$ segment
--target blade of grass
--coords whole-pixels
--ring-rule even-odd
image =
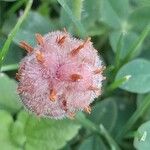
[[[142,44],[145,39],[148,35],[150,31],[150,24],[148,24],[139,37],[131,46],[128,51],[130,53],[128,53],[123,61],[125,63],[129,61],[129,60],[133,58],[138,51],[138,49]]]
[[[72,21],[75,25],[76,27],[79,31],[81,37],[85,37],[86,36],[86,32],[83,26],[79,20],[75,17],[72,11],[68,6],[64,0],[57,0],[60,5],[61,5],[68,15]]]
[[[128,131],[130,130],[137,121],[145,112],[150,106],[150,94],[147,96],[146,96],[139,108],[135,111],[131,117],[122,129],[118,134],[116,138],[118,139],[116,140],[121,140],[125,135],[127,132]]]
[[[73,13],[79,21],[80,19],[81,21],[81,16],[83,3],[83,0],[74,0],[72,1],[73,5]]]
[[[118,40],[116,49],[115,62],[116,69],[118,69],[120,64],[121,59],[120,61],[120,55],[122,44],[123,37],[123,33],[122,32]]]
[[[23,22],[27,16],[29,12],[33,2],[33,0],[29,0],[26,6],[24,13],[19,19],[15,26],[12,30],[8,36],[7,40],[5,41],[7,42],[5,42],[0,54],[0,69],[2,65],[2,63],[8,52],[9,48],[10,45],[13,39],[20,27]]]

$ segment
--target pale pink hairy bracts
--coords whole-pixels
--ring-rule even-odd
[[[19,80],[18,89],[17,89],[23,103],[26,108],[37,115],[43,117],[48,117],[52,118],[59,119],[66,117],[70,117],[78,111],[83,110],[90,112],[90,108],[89,106],[94,100],[97,97],[101,94],[101,89],[103,77],[102,72],[104,68],[101,61],[97,51],[93,46],[89,39],[84,41],[75,38],[65,31],[63,32],[57,31],[49,33],[42,37],[40,34],[36,37],[38,44],[37,46],[33,48],[29,46],[26,42],[22,42],[21,45],[24,48],[29,52],[25,58],[21,61],[19,70],[17,75]]]

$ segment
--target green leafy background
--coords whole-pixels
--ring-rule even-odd
[[[5,150],[95,150],[149,150],[150,148],[150,67],[150,0],[40,0],[36,1],[30,0],[0,0],[0,90],[0,149]],[[92,106],[92,111],[90,115],[82,113],[77,114],[74,120],[67,119],[59,120],[55,120],[47,118],[39,118],[25,110],[16,91],[17,86],[17,82],[14,75],[17,71],[19,62],[26,54],[19,46],[20,40],[25,40],[33,46],[35,46],[35,33],[39,33],[44,34],[56,30],[61,30],[64,28],[75,36],[84,39],[89,36],[92,38],[93,44],[100,54],[106,67],[105,73],[106,80],[103,84],[103,92],[101,96],[95,100]]]

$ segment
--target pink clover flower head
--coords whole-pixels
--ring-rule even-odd
[[[80,40],[73,37],[68,33],[64,30],[65,31],[57,31],[49,33],[43,36],[39,34],[35,35],[37,43],[37,46],[33,48],[33,47],[28,44],[24,41],[20,42],[20,46],[25,49],[28,53],[26,57],[22,59],[17,75],[19,82],[17,90],[25,107],[30,111],[39,116],[44,117],[48,117],[52,118],[59,119],[66,117],[72,118],[78,110],[83,110],[89,113],[91,112],[90,104],[101,94],[102,81],[104,78],[102,74],[105,67],[103,66],[97,51],[93,46],[89,37],[85,40]]]

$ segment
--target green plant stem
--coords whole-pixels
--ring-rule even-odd
[[[107,91],[109,92],[114,90],[123,84],[128,81],[131,76],[129,75],[124,76],[123,78],[116,80],[108,86]]]
[[[83,3],[83,0],[74,0],[72,1],[73,3],[73,12],[77,19],[80,20],[81,20],[81,16]]]
[[[132,131],[128,133],[123,137],[126,139],[131,139],[132,137],[132,139],[137,135],[137,131]]]
[[[122,32],[118,40],[116,50],[116,52],[115,55],[116,53],[115,58],[115,63],[116,73],[119,67],[120,63],[121,60],[120,59],[120,54],[122,46],[123,34]]]
[[[33,2],[33,0],[29,0],[26,6],[24,13],[19,19],[15,26],[12,30],[8,36],[7,40],[5,41],[7,42],[5,42],[0,54],[0,69],[2,65],[2,63],[7,54],[11,43],[13,39],[20,27],[23,22],[27,16],[29,12]]]
[[[150,94],[147,96],[146,97],[143,101],[139,108],[136,109],[138,110],[136,110],[128,121],[122,129],[118,134],[116,138],[118,139],[116,140],[118,140],[122,139],[127,132],[128,131],[130,130],[137,121],[145,112],[150,106]]]
[[[123,61],[123,64],[127,62],[134,57],[137,53],[138,49],[142,44],[144,40],[148,35],[150,31],[150,24],[148,24],[142,32],[140,36],[132,45],[128,51],[130,53],[128,53]]]
[[[105,138],[107,142],[108,142],[111,149],[112,150],[120,150],[119,146],[117,144],[107,131],[101,123],[100,126],[99,125],[101,135]]]
[[[5,71],[9,71],[18,69],[18,64],[11,64],[9,65],[5,65],[1,67],[1,71],[4,72]]]
[[[75,121],[79,123],[84,127],[88,129],[93,132],[98,134],[106,140],[109,145],[111,149],[112,150],[120,150],[119,146],[117,144],[111,136],[107,131],[101,123],[99,127],[92,122],[88,119],[81,113],[78,113],[77,117],[76,115],[76,119]]]

